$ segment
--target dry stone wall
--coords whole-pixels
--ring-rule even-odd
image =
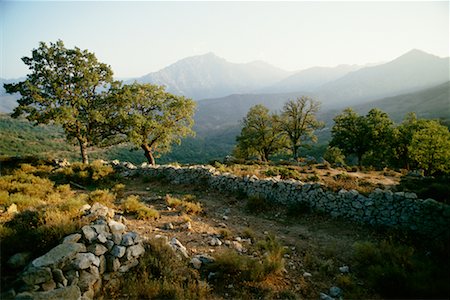
[[[62,243],[52,249],[44,255],[33,260],[20,275],[19,286],[15,299],[82,299],[86,300],[94,298],[101,291],[102,283],[112,278],[118,274],[126,272],[138,264],[138,259],[145,251],[138,234],[134,232],[126,232],[126,225],[120,222],[120,217],[115,220],[114,210],[96,203],[91,207],[86,207],[86,217],[95,220],[90,224],[81,228],[80,232],[72,234],[64,238]]]
[[[281,180],[276,178],[260,179],[255,176],[248,176],[242,177],[227,173],[221,173],[211,166],[198,166],[182,167],[163,165],[165,166],[151,166],[144,164],[140,167],[129,167],[129,163],[124,165],[117,162],[113,165],[122,170],[124,175],[131,175],[137,172],[142,175],[164,178],[175,184],[203,184],[220,191],[235,192],[243,193],[248,196],[254,196],[261,197],[276,204],[287,205],[299,204],[306,205],[316,211],[327,213],[333,217],[339,217],[358,222],[374,225],[391,227],[415,232],[434,237],[448,237],[450,225],[450,206],[431,199],[418,199],[416,194],[377,189],[368,196],[361,195],[355,190],[334,192],[329,190],[321,184],[311,184],[293,180]]]

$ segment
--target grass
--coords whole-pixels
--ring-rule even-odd
[[[197,198],[195,196],[191,195],[184,195],[181,199],[168,195],[166,195],[165,199],[168,206],[172,208],[179,209],[183,212],[192,215],[200,214],[203,210],[202,206],[199,202],[195,202],[193,201]]]
[[[118,287],[111,286],[105,288],[106,297],[109,299],[122,299],[123,295],[127,295],[126,299],[211,299],[210,288],[208,284],[200,278],[199,273],[188,266],[188,262],[178,258],[170,247],[159,239],[154,239],[145,244],[146,253],[140,259],[139,265],[131,272],[126,273],[124,279]]]
[[[153,208],[149,207],[146,206],[146,205],[139,201],[139,196],[133,195],[131,195],[126,198],[122,203],[122,207],[123,207],[126,213],[136,215],[136,218],[139,219],[143,220],[156,219],[160,217],[160,215],[158,211]]]

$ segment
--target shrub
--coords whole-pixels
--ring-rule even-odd
[[[150,219],[156,219],[160,216],[158,211],[153,208],[148,207],[144,204],[139,201],[139,197],[134,195],[130,195],[132,196],[129,196],[123,201],[122,206],[124,208],[125,212],[131,214],[135,214],[138,220],[139,219],[147,220]]]
[[[247,198],[246,208],[249,212],[256,213],[261,213],[269,210],[271,207],[270,203],[263,197],[260,195],[253,195]]]
[[[123,280],[119,285],[106,287],[107,297],[117,296],[113,298],[142,299],[211,299],[210,289],[207,283],[201,280],[198,272],[189,267],[187,262],[179,259],[168,245],[160,240],[150,240],[145,246],[146,252],[140,259],[139,265],[131,272],[126,273]]]
[[[187,195],[185,196],[181,199],[176,198],[169,195],[166,195],[166,203],[167,203],[169,207],[175,208],[179,208],[184,212],[188,214],[198,214],[202,212],[203,210],[202,205],[198,202],[192,202],[195,198],[195,196],[191,195]]]
[[[92,204],[96,202],[110,207],[114,205],[115,204],[113,204],[116,198],[114,194],[110,193],[108,190],[100,189],[101,190],[96,190],[90,193],[89,196],[89,204]]]
[[[72,181],[76,183],[90,186],[94,184],[104,183],[110,181],[114,178],[114,172],[113,168],[109,165],[105,164],[101,161],[96,160],[90,164],[74,163],[70,166],[59,169],[52,175],[52,179],[60,183],[68,183]]]
[[[345,165],[345,155],[343,154],[341,149],[337,147],[329,147],[331,146],[327,147],[326,151],[323,156],[326,161],[332,164],[337,165]]]

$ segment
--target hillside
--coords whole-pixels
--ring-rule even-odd
[[[334,67],[313,67],[298,72],[282,80],[271,86],[262,89],[261,92],[272,93],[281,93],[305,91],[312,92],[321,86],[327,83],[335,80],[351,72],[358,70],[363,67],[355,65],[341,65]]]
[[[420,90],[440,84],[450,80],[449,58],[441,58],[424,52],[419,50],[412,50],[390,62],[380,65],[364,68],[348,74],[332,82],[323,85],[315,91],[316,96],[324,103],[329,106],[340,107],[371,101],[382,98]]]
[[[261,61],[257,61],[243,64],[231,63],[211,53],[203,55],[190,57],[181,60],[159,71],[151,73],[135,79],[138,83],[152,83],[166,86],[168,91],[173,93],[187,96],[198,100],[206,98],[220,97],[235,93],[240,93],[260,88],[272,84],[289,75],[290,73],[270,65]]]
[[[450,120],[450,81],[436,86],[416,92],[399,95],[394,97],[390,97],[354,106],[354,109],[359,112],[365,114],[372,108],[376,107],[388,113],[395,122],[400,122],[407,112],[415,112],[418,117],[430,119],[437,119]]]

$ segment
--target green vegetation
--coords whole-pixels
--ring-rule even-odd
[[[152,219],[156,219],[160,216],[158,211],[153,208],[147,206],[139,201],[139,197],[135,195],[131,195],[126,198],[122,203],[122,206],[127,214],[135,214],[138,220],[139,219],[145,220]]]
[[[280,115],[276,114],[269,114],[269,109],[261,105],[256,105],[251,108],[243,121],[243,127],[240,135],[236,138],[237,144],[234,151],[234,155],[239,158],[247,159],[255,155],[266,163],[271,155],[282,153],[281,152],[288,148],[294,160],[299,159],[299,149],[306,146],[306,141],[316,142],[317,138],[314,134],[315,130],[323,127],[323,123],[316,121],[316,115],[320,107],[319,103],[308,97],[302,95],[302,97],[286,102]]]
[[[150,164],[155,165],[154,152],[163,153],[169,151],[171,144],[175,143],[179,144],[182,137],[195,134],[191,129],[193,122],[192,117],[194,113],[195,105],[194,101],[181,96],[176,96],[166,92],[164,87],[155,85],[134,83],[131,85],[126,85],[116,90],[111,98],[116,104],[114,106],[116,110],[108,125],[115,131],[126,136],[125,141],[129,142],[143,149],[145,156]]]
[[[32,51],[32,56],[21,58],[31,71],[26,80],[15,84],[4,84],[7,93],[20,93],[21,97],[18,101],[19,105],[14,111],[13,117],[25,114],[27,119],[38,124],[47,124],[51,122],[61,125],[68,141],[76,140],[79,145],[83,164],[88,162],[87,148],[92,145],[99,145],[101,139],[105,138],[110,135],[101,129],[107,119],[102,114],[110,106],[105,100],[107,91],[99,89],[116,84],[113,80],[113,73],[109,66],[98,61],[94,54],[76,47],[72,49],[65,48],[64,43],[60,40],[55,43],[48,44],[41,42],[38,48]]]
[[[166,202],[168,206],[173,208],[180,209],[184,212],[188,214],[193,214],[191,215],[200,214],[203,210],[202,205],[198,202],[194,202],[195,198],[195,196],[190,195],[186,195],[181,199],[176,198],[169,195],[166,195]]]
[[[210,299],[210,287],[206,282],[201,280],[198,272],[189,267],[187,262],[178,258],[171,248],[160,239],[151,240],[145,246],[146,251],[139,264],[133,271],[126,274],[124,280],[120,282],[119,286],[111,287],[106,290],[108,298],[114,299],[121,298],[126,294],[128,299]]]

